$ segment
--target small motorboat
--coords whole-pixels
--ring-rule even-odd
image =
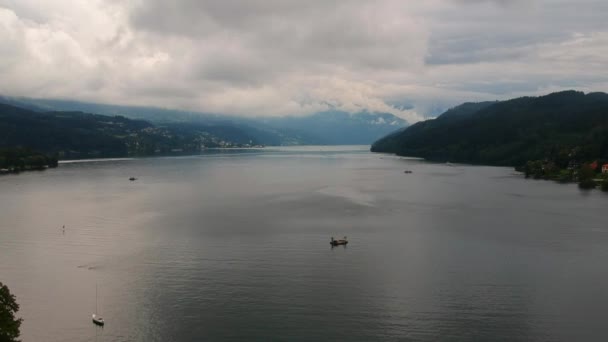
[[[103,318],[101,316],[97,316],[97,294],[97,284],[96,287],[96,307],[95,312],[96,313],[92,314],[92,319],[93,323],[99,326],[104,326],[105,322]]]
[[[134,181],[138,179],[134,177],[130,177],[129,179],[130,181]]]
[[[410,170],[405,170],[404,173],[406,174],[410,174],[413,172]]]
[[[332,237],[331,238],[330,244],[333,246],[343,245],[347,245],[348,241],[346,236],[345,235],[343,239],[339,239],[337,240]]]
[[[93,314],[92,316],[92,320],[94,324],[101,326],[104,326],[105,323],[102,317],[96,316],[96,314]]]

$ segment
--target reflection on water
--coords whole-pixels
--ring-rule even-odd
[[[583,193],[575,186],[525,180],[510,169],[424,163],[419,160],[367,153],[364,147],[302,147],[258,150],[214,151],[200,156],[66,163],[53,170],[0,177],[0,279],[19,297],[23,341],[161,341],[236,340],[260,341],[405,340],[541,340],[545,341],[606,340],[608,330],[604,325],[608,278],[604,270],[608,260],[608,231],[606,227],[608,195],[597,192]],[[106,319],[104,329],[92,325],[96,283],[99,287],[99,313]],[[330,248],[329,237],[349,236],[349,245]]]

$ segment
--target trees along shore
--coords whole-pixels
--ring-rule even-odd
[[[0,148],[0,173],[13,173],[32,170],[43,170],[47,168],[53,168],[58,166],[58,160],[57,156],[50,156],[27,148],[15,147],[13,148]]]

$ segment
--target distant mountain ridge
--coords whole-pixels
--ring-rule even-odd
[[[429,160],[459,162],[480,164],[520,166],[531,160],[554,160],[560,164],[577,161],[584,162],[596,159],[608,159],[608,93],[585,93],[574,91],[564,91],[538,97],[523,97],[505,101],[476,103],[466,103],[448,110],[438,118],[417,123],[398,133],[387,135],[373,144],[371,150],[375,152],[387,152],[405,156],[423,157]]]
[[[369,144],[387,134],[407,125],[406,121],[389,113],[370,113],[364,111],[352,114],[336,110],[321,112],[306,116],[268,117],[245,117],[231,116],[148,107],[109,105],[66,100],[36,99],[20,97],[0,97],[1,102],[38,112],[61,111],[76,111],[114,116],[118,115],[134,119],[142,119],[155,124],[171,124],[182,123],[212,126],[230,126],[244,132],[257,142],[266,145],[329,145],[352,144]]]
[[[0,103],[0,148],[10,148],[21,147],[65,158],[115,157],[145,155],[164,154],[174,152],[194,153],[206,147],[236,147],[257,145],[255,138],[244,131],[230,125],[206,125],[198,123],[185,124],[181,123],[153,124],[147,121],[130,119],[122,116],[110,116],[77,112],[39,112]]]

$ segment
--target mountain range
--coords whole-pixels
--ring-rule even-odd
[[[92,103],[66,100],[40,99],[0,96],[0,103],[6,104],[39,113],[60,112],[79,112],[110,116],[120,116],[132,119],[143,120],[157,126],[180,125],[185,129],[188,124],[204,131],[214,127],[221,127],[226,130],[240,131],[251,143],[263,145],[317,145],[368,144],[397,129],[407,125],[406,121],[389,113],[372,113],[364,111],[353,114],[337,110],[331,110],[304,116],[266,117],[248,117],[230,116],[207,113],[149,107],[123,106]],[[219,134],[218,139],[227,139],[231,143],[230,137]],[[207,132],[212,135],[218,132]],[[243,138],[237,143],[243,143]]]

